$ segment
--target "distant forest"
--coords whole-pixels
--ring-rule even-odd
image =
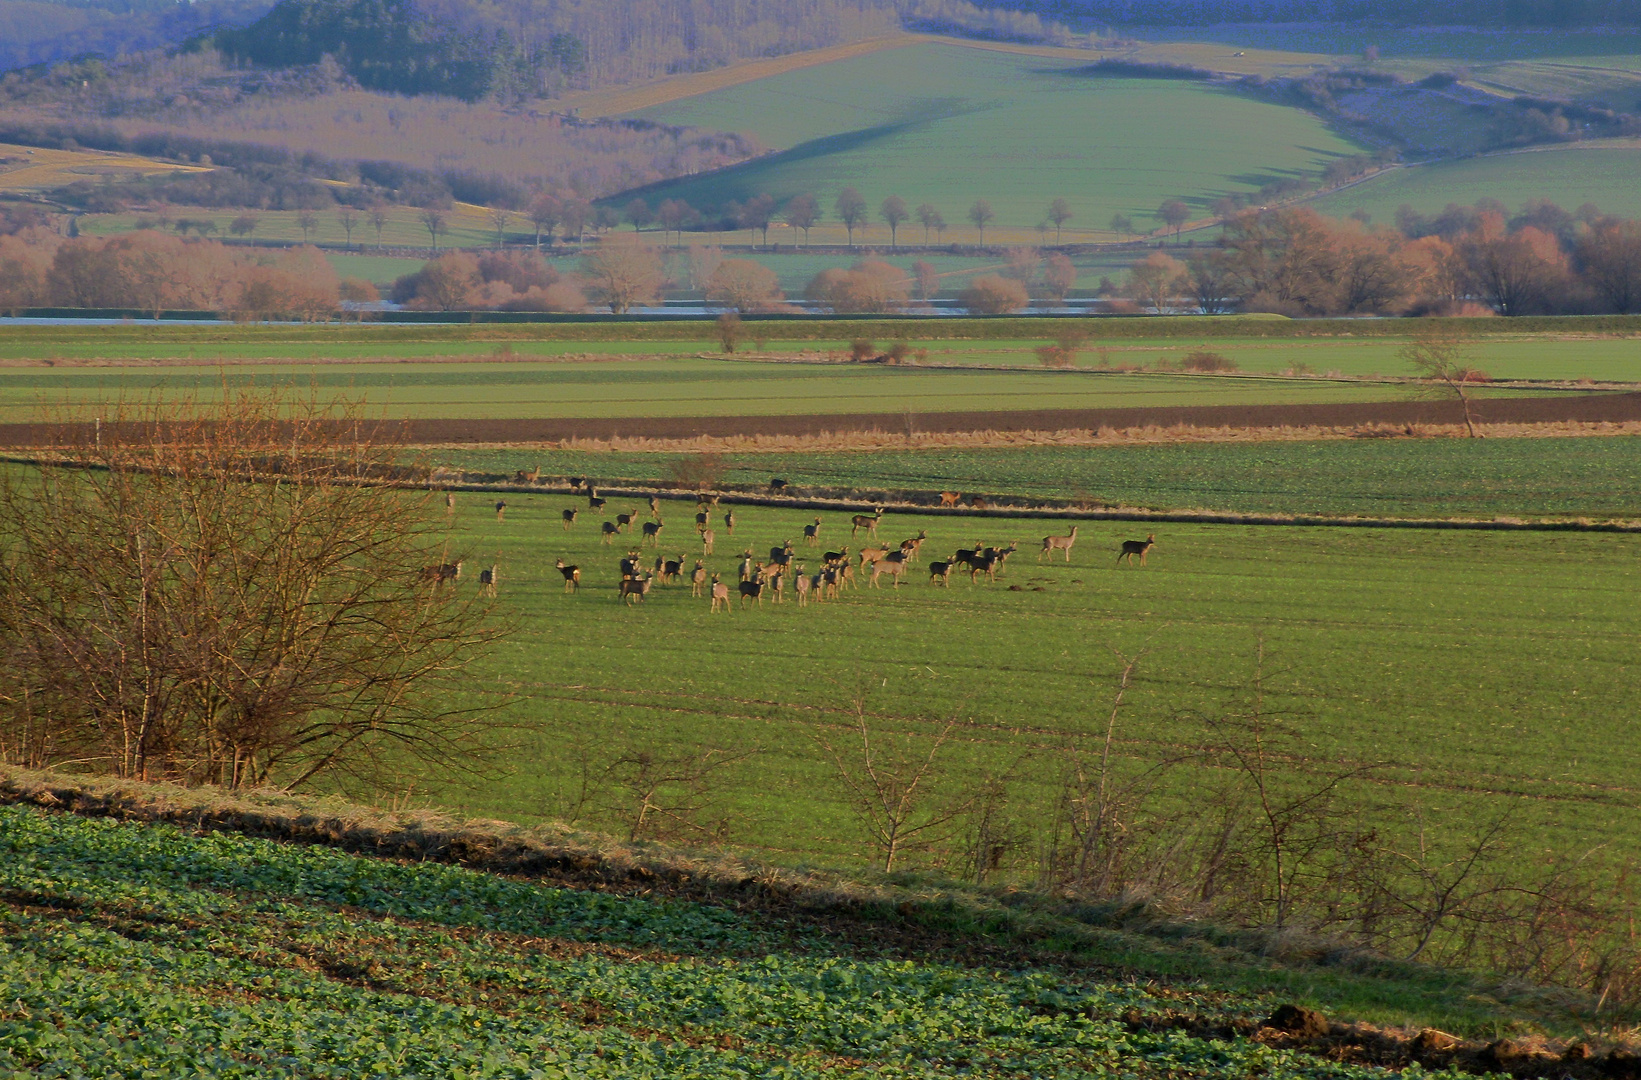
[[[1641,5],[1634,0],[1008,0],[985,7],[1025,9],[1051,19],[1078,21],[1094,20],[1124,26],[1204,26],[1227,23],[1352,22],[1410,26],[1465,26],[1507,28],[1552,28],[1641,25]]]

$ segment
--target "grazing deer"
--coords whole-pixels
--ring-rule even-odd
[[[882,559],[877,561],[873,564],[870,582],[872,587],[877,588],[877,579],[881,574],[888,573],[894,577],[894,584],[897,589],[902,577],[907,569],[908,560],[904,552],[898,550],[889,553]]]
[[[715,538],[715,534],[711,529],[701,531],[700,537],[703,547],[703,554],[708,555],[713,554]]]
[[[950,574],[955,564],[954,560],[938,561],[930,564],[930,581],[931,585],[938,581],[940,585],[948,587]]]
[[[989,505],[988,501],[983,496],[977,495],[971,496],[970,506],[975,509],[986,509]]]
[[[645,522],[642,527],[645,544],[653,542],[658,548],[659,544],[659,535],[665,523],[659,521]]]
[[[587,478],[573,476],[568,478],[569,485],[573,493],[581,491],[587,483]]]
[[[740,598],[742,605],[749,599],[755,600],[761,608],[764,581],[761,574],[749,581],[743,581],[739,583]]]
[[[867,529],[869,535],[875,537],[877,525],[881,520],[884,508],[878,507],[873,515],[856,515],[851,518],[853,526],[851,536],[855,536],[861,528]]]
[[[1131,564],[1135,555],[1139,556],[1140,565],[1144,567],[1149,550],[1155,545],[1155,538],[1154,533],[1149,535],[1144,542],[1130,540],[1122,542],[1121,551],[1117,560],[1119,564],[1126,560]]]
[[[707,573],[701,560],[696,560],[692,573],[692,597],[700,597],[707,582]]]
[[[905,540],[900,544],[900,549],[910,562],[916,562],[919,550],[927,538],[926,531],[921,529],[917,537]]]
[[[606,499],[595,495],[588,495],[588,505],[590,510],[602,510],[606,504]]]
[[[640,603],[644,602],[651,585],[652,578],[646,576],[622,577],[619,586],[618,599],[624,599],[627,604],[632,604],[635,598]]]
[[[447,515],[453,515],[455,506],[454,492],[447,490],[445,497],[445,506]]]
[[[556,567],[563,577],[566,592],[578,591],[580,583],[580,570],[578,565],[567,565],[560,557],[556,563]]]
[[[849,560],[849,549],[845,547],[838,551],[829,551],[824,553],[823,558],[826,565],[835,565],[841,563],[847,563]]]
[[[801,572],[800,566],[794,576],[794,592],[797,604],[801,608],[807,606],[811,591],[819,579],[820,575],[812,577]]]
[[[620,532],[629,530],[636,517],[636,511],[630,511],[626,513],[618,514],[616,518],[616,530]]]
[[[601,526],[601,542],[606,545],[612,544],[619,531],[615,523],[608,521],[604,521]]]
[[[940,493],[940,506],[944,508],[954,508],[960,505],[962,498],[962,493],[949,491]]]
[[[780,478],[773,478],[769,481],[768,488],[769,494],[782,494],[788,486],[788,482],[784,479]]]
[[[564,530],[568,531],[573,525],[578,515],[579,511],[574,508],[568,508],[561,511]]]
[[[708,525],[709,515],[704,511],[698,511],[695,516],[695,527],[698,532],[704,531]]]
[[[803,535],[804,543],[809,546],[819,546],[818,534],[822,523],[822,518],[816,517],[812,525],[807,525],[803,527]]]
[[[479,575],[480,587],[480,594],[492,597],[497,596],[498,566],[494,564],[488,568],[481,570]]]
[[[430,582],[437,586],[459,579],[463,563],[459,561],[454,563],[445,563],[422,568],[419,572],[419,580],[423,582]]]
[[[651,516],[658,519],[660,516],[660,503],[657,495],[652,495],[648,497],[648,502]]]
[[[711,578],[710,590],[711,602],[711,612],[716,614],[721,604],[726,612],[730,610],[729,601],[730,597],[727,585],[720,581],[719,575],[715,574]]]
[[[660,578],[663,585],[677,582],[681,574],[685,557],[681,555],[675,560],[666,560],[663,565]]]
[[[1045,554],[1052,560],[1052,552],[1057,549],[1065,552],[1066,563],[1070,562],[1072,548],[1077,538],[1078,526],[1074,525],[1067,536],[1047,536],[1042,539],[1042,547],[1039,557],[1040,562]]]
[[[498,500],[495,505],[496,520],[499,522],[503,520],[507,504],[504,500]]]
[[[734,536],[735,518],[733,510],[728,510],[724,516],[724,522],[726,534],[730,536]]]

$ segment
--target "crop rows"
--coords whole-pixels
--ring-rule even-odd
[[[1134,1019],[1181,1011],[1253,1019],[1271,1002],[1190,990],[1106,983],[1041,970],[1002,971],[852,955],[817,937],[770,932],[744,917],[696,904],[568,891],[432,864],[407,865],[229,835],[191,835],[168,826],[123,825],[9,806],[0,813],[0,1069],[40,1076],[399,1077],[1104,1076],[1245,1076],[1347,1078],[1378,1074],[1248,1042],[1133,1030]]]

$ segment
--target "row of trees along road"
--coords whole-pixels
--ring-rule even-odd
[[[363,785],[403,775],[417,764],[444,770],[476,767],[493,735],[498,700],[476,691],[463,668],[508,629],[486,600],[423,572],[457,560],[447,549],[443,515],[430,512],[427,493],[366,482],[416,479],[423,474],[403,461],[395,433],[346,404],[235,393],[219,404],[154,404],[122,410],[109,422],[61,427],[68,448],[38,465],[0,472],[0,540],[8,551],[0,600],[0,759],[34,768],[70,763],[133,778],[296,787],[324,774]]]

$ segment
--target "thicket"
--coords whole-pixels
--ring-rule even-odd
[[[1118,25],[1155,26],[1207,26],[1225,23],[1362,22],[1399,26],[1447,26],[1553,28],[1593,26],[1634,26],[1641,22],[1641,12],[1626,0],[1362,0],[1145,0],[1007,0],[995,6],[1039,12],[1058,18],[1087,18]]]

